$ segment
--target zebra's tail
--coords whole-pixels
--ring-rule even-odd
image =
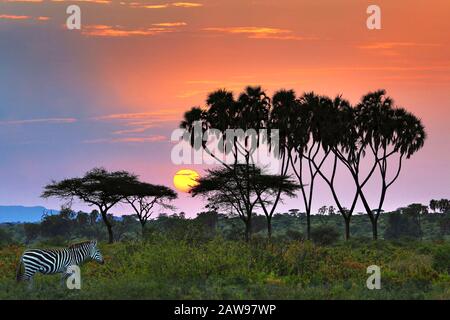
[[[19,282],[21,281],[23,277],[21,276],[23,276],[22,267],[24,265],[22,259],[22,257],[19,261],[16,273],[16,281]]]

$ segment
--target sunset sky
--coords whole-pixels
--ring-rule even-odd
[[[402,174],[389,193],[385,207],[389,210],[414,202],[428,203],[431,198],[449,197],[450,183],[450,0],[378,0],[374,1],[356,0],[206,0],[187,2],[166,0],[150,1],[124,1],[90,0],[78,1],[0,0],[0,205],[42,205],[57,209],[61,202],[39,198],[43,186],[52,180],[81,175],[95,166],[103,166],[110,170],[123,169],[138,173],[144,181],[172,186],[172,178],[179,169],[188,168],[202,172],[202,165],[180,166],[172,164],[170,134],[178,125],[184,112],[190,107],[204,104],[207,93],[224,87],[239,93],[246,85],[260,85],[270,94],[280,88],[295,89],[298,94],[308,91],[334,96],[340,93],[354,104],[368,91],[385,88],[399,106],[404,107],[422,119],[429,136],[424,148],[405,164]],[[67,30],[65,24],[68,4],[78,4],[81,9],[81,30]],[[368,30],[366,8],[371,4],[380,5],[382,12],[382,30]],[[181,194],[175,206],[191,215],[202,210],[204,203]],[[319,184],[314,207],[334,204],[324,184]],[[298,199],[286,202],[280,209],[303,208]],[[344,184],[340,191],[348,200],[351,195]],[[376,193],[380,189],[370,185]]]

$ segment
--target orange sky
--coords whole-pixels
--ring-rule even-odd
[[[173,0],[137,1],[120,1],[94,0],[78,1],[0,0],[0,31],[7,30],[8,34],[19,34],[14,38],[0,35],[0,45],[5,48],[19,39],[26,39],[30,57],[24,59],[34,66],[48,64],[47,57],[63,46],[66,56],[57,56],[58,61],[50,64],[48,74],[38,80],[45,82],[49,77],[65,86],[77,88],[58,98],[58,108],[48,108],[41,112],[33,108],[55,98],[45,96],[37,80],[17,80],[37,102],[16,113],[10,110],[4,116],[11,121],[27,120],[29,110],[34,118],[72,118],[111,124],[107,131],[87,137],[84,141],[92,144],[113,143],[120,145],[142,143],[159,143],[165,136],[154,128],[175,127],[185,109],[203,103],[208,92],[222,87],[237,91],[250,84],[259,84],[269,92],[282,88],[293,88],[299,93],[312,90],[327,95],[341,94],[355,104],[365,92],[384,87],[397,103],[419,116],[427,127],[430,137],[422,153],[427,154],[408,164],[414,170],[426,165],[435,168],[449,180],[450,174],[447,166],[450,156],[448,147],[450,107],[450,0],[379,0],[375,1],[353,0],[317,0],[313,1],[291,0],[194,0],[185,2]],[[65,30],[65,8],[72,3],[80,5],[82,12],[82,32]],[[382,12],[382,30],[367,30],[366,25],[366,7],[371,4],[380,5]],[[21,68],[21,60],[8,62],[10,68]],[[75,64],[73,70],[60,70],[64,64]],[[66,101],[81,101],[76,107],[67,105]],[[444,182],[438,188],[449,189],[449,182]],[[28,31],[37,33],[33,37],[23,36]],[[176,170],[167,165],[167,172]],[[430,185],[434,180],[428,177]]]

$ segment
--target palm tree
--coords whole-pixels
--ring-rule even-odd
[[[289,160],[288,154],[290,154],[292,150],[292,143],[290,138],[291,134],[290,130],[291,124],[297,103],[296,95],[293,90],[280,90],[273,95],[272,102],[272,107],[268,116],[267,128],[269,131],[274,129],[278,130],[278,145],[273,146],[270,142],[270,146],[276,157],[280,158],[280,170],[278,186],[274,191],[274,199],[271,208],[268,208],[266,204],[262,201],[259,201],[267,220],[268,236],[270,240],[272,233],[272,223],[271,223],[273,215],[282,195],[284,184],[282,183],[284,179],[288,178]]]
[[[315,126],[316,135],[315,139],[320,141],[324,152],[326,153],[331,151],[333,158],[331,171],[328,175],[313,161],[314,167],[318,170],[319,174],[328,185],[339,211],[344,219],[345,227],[345,238],[347,241],[350,237],[350,223],[358,198],[358,191],[356,190],[349,210],[342,203],[337,193],[335,182],[338,165],[338,154],[343,156],[346,155],[345,159],[351,159],[355,149],[357,136],[353,125],[354,111],[349,102],[338,95],[334,100],[329,100],[321,109],[317,110],[319,120]]]
[[[307,238],[310,239],[311,231],[311,216],[314,190],[316,178],[330,153],[329,149],[323,148],[322,139],[326,131],[323,126],[323,122],[327,117],[327,107],[330,103],[330,99],[324,96],[317,95],[313,92],[305,94],[297,100],[294,114],[292,118],[289,122],[290,140],[293,152],[289,154],[289,159],[294,173],[302,187],[301,191],[307,219]]]
[[[378,204],[375,209],[371,208],[364,193],[358,177],[358,172],[354,172],[354,179],[357,185],[359,194],[372,225],[373,238],[376,240],[378,237],[377,222],[383,206],[388,189],[399,177],[402,167],[402,163],[405,158],[408,159],[415,153],[423,147],[426,137],[426,133],[424,127],[419,119],[404,109],[395,107],[392,99],[386,95],[386,90],[379,90],[374,92],[369,93],[363,97],[361,103],[356,107],[357,119],[357,124],[359,132],[360,148],[364,152],[371,153],[374,158],[374,166],[378,168],[381,180],[381,192]],[[387,174],[389,163],[392,158],[397,164],[397,168],[393,177],[389,178]]]
[[[209,129],[218,130],[220,137],[218,145],[218,150],[225,155],[232,153],[233,164],[221,159],[219,155],[211,152],[204,141],[200,146],[209,154],[223,165],[232,174],[231,176],[235,183],[236,190],[244,200],[245,212],[249,212],[247,224],[251,230],[251,211],[254,207],[251,195],[255,187],[252,183],[251,177],[255,175],[257,170],[252,156],[260,144],[260,132],[267,128],[268,118],[271,106],[270,99],[260,87],[247,87],[236,102],[231,92],[221,89],[209,94],[206,103],[206,111],[195,107],[185,114],[181,127],[187,129],[190,133],[191,146],[195,144],[194,137],[198,138],[194,127],[199,124],[203,130],[196,130],[201,133]],[[243,135],[228,136],[228,129],[238,130]],[[254,135],[246,135],[246,130],[253,129]],[[243,163],[239,160],[244,159]]]

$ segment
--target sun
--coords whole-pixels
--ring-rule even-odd
[[[188,193],[192,188],[198,184],[197,180],[198,180],[200,176],[199,175],[196,171],[188,169],[184,169],[179,171],[174,175],[173,182],[176,189],[182,192]]]

